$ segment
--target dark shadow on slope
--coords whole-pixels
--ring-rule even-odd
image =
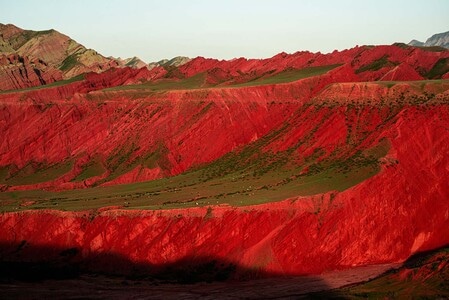
[[[288,277],[281,274],[271,273],[238,265],[230,261],[214,257],[186,257],[178,261],[159,265],[134,262],[124,256],[112,253],[102,253],[83,255],[79,249],[75,248],[63,249],[56,247],[30,245],[24,241],[13,245],[0,244],[0,287],[8,296],[15,297],[27,296],[28,292],[32,291],[34,296],[47,297],[52,294],[45,294],[54,287],[56,295],[65,296],[57,292],[66,288],[69,297],[71,288],[67,287],[73,285],[73,295],[80,296],[99,286],[114,293],[120,291],[125,295],[130,285],[143,285],[147,290],[157,289],[160,297],[165,295],[174,296],[177,292],[192,293],[192,299],[197,290],[204,295],[215,295],[214,299],[227,293],[229,297],[242,297],[247,299],[288,297],[301,298],[312,292],[323,291],[331,288],[318,276]],[[131,293],[138,292],[131,289]],[[79,289],[74,287],[80,285]]]
[[[437,249],[430,250],[418,252],[409,257],[403,264],[404,269],[405,268],[413,268],[422,266],[425,262],[434,256],[439,253],[448,253],[449,255],[449,244],[444,246]]]

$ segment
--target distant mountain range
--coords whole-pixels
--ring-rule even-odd
[[[226,61],[199,57],[192,59],[182,56],[148,63],[137,57],[125,58],[105,57],[96,51],[85,47],[69,37],[53,29],[42,31],[25,30],[11,24],[0,24],[0,91],[11,90],[47,85],[57,81],[66,80],[76,81],[88,73],[99,73],[118,68],[131,68],[131,70],[120,70],[129,73],[130,78],[123,77],[121,83],[114,82],[115,85],[128,84],[165,79],[177,81],[198,75],[190,81],[200,86],[225,85],[240,84],[266,76],[272,76],[289,68],[295,69],[309,67],[322,66],[323,60],[327,61],[326,65],[349,63],[361,80],[414,80],[448,78],[449,62],[445,55],[436,60],[432,58],[429,65],[419,66],[411,61],[403,61],[413,46],[424,47],[421,51],[446,51],[443,47],[449,47],[449,32],[434,35],[425,42],[411,41],[408,46],[404,44],[393,45],[404,49],[403,57],[375,56],[361,59],[343,52],[326,55],[318,53],[300,52],[291,55],[281,53],[271,58],[260,60],[242,58]],[[374,52],[382,51],[380,45]],[[361,49],[349,49],[355,53]],[[375,73],[365,72],[373,69]]]
[[[159,66],[166,67],[177,67],[182,65],[190,61],[191,59],[192,58],[182,56],[178,56],[171,59],[164,59],[157,62],[154,62],[146,63],[138,57],[135,56],[135,57],[123,59],[119,58],[110,57],[108,58],[113,59],[118,62],[120,66],[124,66],[128,67],[137,68],[147,67],[150,70],[154,68]]]
[[[176,57],[170,60],[163,60],[158,62],[146,63],[137,57],[124,59],[104,56],[94,50],[85,47],[69,37],[53,29],[42,31],[25,30],[11,24],[0,24],[0,89],[16,89],[51,83],[63,79],[69,79],[81,74],[89,72],[102,72],[113,67],[123,67],[140,68],[145,67],[149,69],[159,66],[179,66],[189,61],[188,57]]]
[[[431,37],[426,40],[426,42],[422,42],[417,40],[413,40],[408,43],[408,45],[422,47],[422,46],[429,47],[437,46],[447,48],[449,49],[449,31],[445,32],[432,35]]]

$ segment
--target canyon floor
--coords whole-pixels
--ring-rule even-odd
[[[373,279],[388,270],[400,267],[396,263],[395,264],[381,265],[357,267],[347,270],[327,272],[322,274],[310,276],[258,279],[243,281],[216,282],[210,283],[183,284],[144,279],[140,280],[118,277],[107,277],[103,275],[82,275],[69,279],[51,279],[31,281],[22,281],[11,279],[4,279],[0,284],[3,297],[19,299],[38,299],[58,297],[68,299],[78,299],[82,298],[97,299],[224,299],[298,299],[314,297],[314,293],[327,292],[326,297],[338,297],[338,292],[331,291],[341,287]],[[320,297],[319,293],[315,297]]]

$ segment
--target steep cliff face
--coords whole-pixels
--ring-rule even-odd
[[[184,93],[172,94],[173,100],[164,99],[153,101],[132,101],[125,99],[126,95],[110,93],[91,96],[100,98],[94,101],[80,97],[80,101],[76,103],[33,104],[27,101],[19,105],[4,105],[2,112],[5,122],[2,132],[5,139],[2,145],[2,166],[14,165],[21,169],[31,162],[44,162],[51,165],[82,156],[94,157],[98,154],[105,165],[107,159],[116,157],[117,162],[110,162],[110,172],[114,168],[112,164],[127,165],[154,153],[158,158],[154,167],[163,167],[161,175],[169,175],[178,174],[195,165],[213,160],[258,136],[263,136],[279,123],[299,105],[294,103],[269,107],[265,99],[259,103],[253,98],[249,107],[250,101],[223,100],[219,97],[216,101],[195,99],[183,101]],[[213,138],[217,139],[214,143],[204,147]],[[234,97],[241,97],[241,92]],[[146,166],[144,158],[142,164]]]
[[[108,262],[108,257],[117,256],[134,263],[150,266],[150,270],[157,273],[167,265],[173,264],[192,265],[207,262],[207,258],[223,260],[262,273],[289,275],[312,274],[328,270],[370,264],[403,261],[415,253],[443,246],[449,242],[449,212],[446,201],[448,197],[449,185],[445,179],[448,175],[447,143],[448,133],[447,107],[434,107],[422,109],[411,107],[403,110],[390,127],[382,130],[382,135],[390,141],[392,147],[383,161],[382,169],[379,174],[348,190],[307,197],[295,197],[281,202],[241,208],[221,206],[199,208],[149,211],[100,210],[96,212],[71,212],[41,211],[13,213],[5,213],[0,217],[2,252],[3,259],[57,259],[63,249],[72,249],[74,261],[83,261],[89,268],[113,270],[129,271],[127,264],[117,266]],[[56,250],[36,253],[35,249],[40,246],[48,246]],[[238,277],[246,274],[232,274]]]
[[[2,109],[3,120],[1,133],[5,137],[1,146],[0,164],[8,174],[3,180],[5,185],[18,185],[28,189],[18,179],[23,169],[38,171],[39,166],[46,167],[70,161],[98,159],[106,173],[114,173],[106,177],[121,183],[146,180],[178,174],[187,170],[215,160],[227,153],[262,137],[285,122],[309,99],[329,83],[356,78],[349,67],[342,66],[324,75],[307,79],[286,85],[269,85],[252,87],[183,91],[156,93],[132,89],[101,91],[84,94],[74,94],[121,84],[147,76],[148,70],[119,69],[99,74],[87,75],[85,79],[61,86],[20,93],[5,94]],[[45,183],[45,187],[57,187],[77,176],[82,170],[75,164],[72,169]],[[46,181],[44,176],[39,186]],[[296,113],[296,119],[302,117]]]
[[[16,54],[11,54],[7,55],[0,55],[0,79],[1,77],[0,86],[0,90],[21,89],[40,85],[49,84],[62,79],[62,75],[60,71],[48,65],[43,61],[39,59],[33,59],[31,60],[27,57],[23,57]]]

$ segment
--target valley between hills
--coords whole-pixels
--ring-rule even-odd
[[[199,57],[192,59],[181,57],[148,65],[136,58],[127,60],[105,57],[56,31],[29,31],[10,25],[0,25],[0,247],[1,269],[18,269],[13,281],[32,270],[75,277],[84,272],[174,283],[223,282],[323,274],[375,265],[391,265],[399,269],[367,283],[334,290],[345,285],[327,285],[333,294],[320,296],[449,296],[447,284],[449,229],[449,49],[406,45],[359,46],[326,54],[304,51],[291,54],[282,53],[267,59],[240,58],[228,61]]]

